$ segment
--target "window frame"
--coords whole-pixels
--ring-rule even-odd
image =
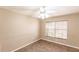
[[[45,36],[47,37],[51,37],[59,39],[68,39],[68,22],[67,20],[63,20],[59,21],[47,21],[45,24]],[[55,23],[55,27],[54,32],[55,30],[54,36],[48,36],[48,32],[46,36],[46,28],[47,30],[46,25],[47,23],[51,23],[54,22]],[[56,37],[56,30],[66,30],[67,32],[66,31],[67,35],[66,33],[67,37],[67,38],[62,38],[64,37],[60,38]],[[56,29],[56,22],[67,22],[67,29]]]

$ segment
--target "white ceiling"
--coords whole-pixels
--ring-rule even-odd
[[[45,8],[46,12],[47,13],[45,13],[47,17],[51,17],[63,15],[74,13],[79,13],[79,6],[46,6],[46,10]],[[42,18],[40,16],[41,6],[7,6],[5,7],[0,7],[1,8],[7,9],[15,12],[23,14],[29,16],[37,18]]]

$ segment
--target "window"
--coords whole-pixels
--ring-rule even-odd
[[[67,21],[59,21],[57,22],[50,22],[46,23],[46,30],[45,28],[46,32],[45,31],[46,35],[47,36],[59,38],[67,39]]]

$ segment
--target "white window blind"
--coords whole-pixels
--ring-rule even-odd
[[[47,22],[45,26],[47,26],[45,28],[45,32],[46,36],[54,37],[59,38],[67,39],[67,28],[68,22],[66,21],[58,21],[56,22]]]

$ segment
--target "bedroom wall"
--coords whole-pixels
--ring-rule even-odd
[[[74,47],[79,49],[79,13],[72,13],[74,14],[60,16],[54,17],[49,18],[43,21],[42,21],[41,25],[42,23],[41,28],[41,37],[44,41],[45,40],[53,42],[60,44],[66,45],[69,46]],[[50,37],[46,37],[44,33],[45,33],[45,23],[49,21],[51,22],[52,21],[61,21],[64,20],[68,21],[68,39],[65,40],[61,39],[54,38]]]
[[[16,49],[24,45],[26,45],[33,42],[38,40],[39,38],[39,21],[37,19],[25,16],[26,15],[22,15],[18,13],[13,12],[8,10],[2,9],[0,9],[0,39],[1,45],[0,43],[1,50],[0,51],[11,51]]]

